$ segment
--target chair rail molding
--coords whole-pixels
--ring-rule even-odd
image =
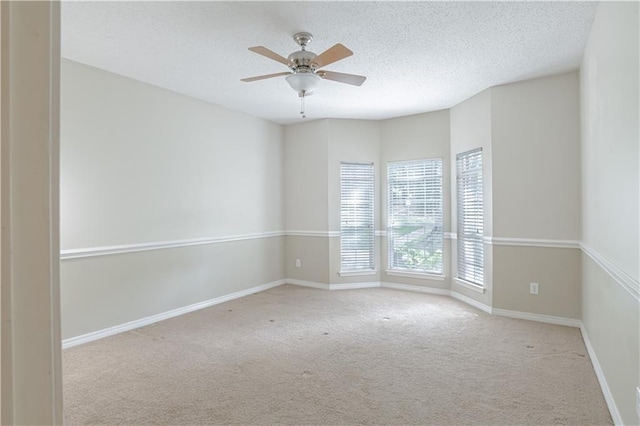
[[[286,235],[284,231],[267,231],[265,232],[215,237],[184,239],[176,240],[141,243],[108,246],[87,248],[61,250],[60,255],[60,260],[65,260],[90,257],[110,255],[154,250],[167,249],[199,245],[213,244],[264,238],[280,237]]]
[[[640,281],[631,276],[622,270],[591,247],[582,241],[580,245],[583,252],[592,259],[595,263],[612,277],[615,282],[619,284],[622,288],[638,301],[640,302]]]

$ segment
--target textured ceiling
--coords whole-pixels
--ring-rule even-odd
[[[312,32],[314,39],[307,49],[319,53],[337,43],[343,43],[354,52],[353,56],[328,66],[328,70],[365,75],[369,78],[361,88],[324,80],[307,101],[307,119],[344,118],[381,119],[447,108],[491,86],[577,69],[595,12],[595,2],[319,2],[62,2],[62,55],[67,58],[175,91],[235,110],[284,124],[300,121],[299,99],[283,77],[249,83],[240,82],[240,78],[287,71],[284,65],[248,51],[249,46],[263,45],[285,57],[299,48],[290,36],[299,31]]]

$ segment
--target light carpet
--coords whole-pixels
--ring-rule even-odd
[[[323,425],[378,424],[497,425],[608,424],[612,421],[578,329],[488,315],[448,297],[384,289],[326,291],[286,285],[63,351],[66,424],[314,424]]]

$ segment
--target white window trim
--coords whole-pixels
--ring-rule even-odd
[[[389,269],[385,271],[386,275],[393,276],[412,278],[421,279],[427,279],[429,280],[444,281],[447,277],[444,275],[437,274],[425,272],[410,271],[397,269]]]
[[[363,276],[367,276],[376,275],[378,272],[377,268],[372,270],[356,270],[340,271],[339,270],[338,275],[342,277]]]
[[[455,283],[471,290],[479,293],[484,294],[486,289],[485,287],[462,279],[457,277],[454,277],[454,279]]]

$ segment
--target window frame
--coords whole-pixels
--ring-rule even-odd
[[[442,157],[411,160],[387,162],[387,275],[420,278],[426,277],[437,280],[444,280],[444,161]],[[439,251],[440,259],[436,261],[439,268],[418,267],[409,267],[398,262],[397,250],[399,246],[396,237],[398,227],[422,227],[424,236],[423,255],[427,252],[427,248],[431,248],[432,255]],[[408,217],[401,214],[397,210],[397,201],[394,197],[394,192],[404,191],[409,195],[404,199],[414,197],[419,204],[423,205],[423,220],[415,221],[416,220],[407,221]],[[400,173],[397,169],[403,168],[407,174],[411,171],[419,174],[421,167],[424,175],[411,182],[409,177],[402,178],[393,175]],[[430,226],[428,236],[434,235],[439,248],[434,249],[428,242],[427,230]],[[429,192],[434,191],[439,192],[438,197],[429,197]],[[426,173],[430,169],[436,169],[439,173],[430,175]],[[416,186],[417,181],[419,192],[411,192]],[[407,240],[405,246],[412,246],[412,241]],[[414,253],[412,261],[417,257],[419,262],[423,261]]]
[[[372,275],[376,273],[375,224],[375,166],[373,162],[351,162],[341,161],[340,167],[340,276]],[[350,212],[345,209],[346,204],[345,193],[350,190],[358,189],[365,192],[363,198],[358,204],[364,204],[367,210],[361,215],[355,201],[351,201]],[[348,241],[350,237],[363,240],[368,243],[364,247],[357,248],[357,241]],[[346,226],[350,215],[356,215],[356,222],[364,221],[355,225]],[[369,259],[366,264],[358,264],[365,258]],[[357,251],[365,251],[365,257]],[[367,231],[361,232],[356,228],[362,228]],[[346,249],[351,244],[354,248]],[[348,253],[354,249],[356,253]],[[347,183],[352,188],[347,188]]]
[[[484,206],[484,161],[482,147],[456,154],[456,187],[457,229],[456,272],[456,282],[471,288],[484,290],[485,285],[484,268],[485,255],[484,250],[484,221],[485,217]],[[476,182],[469,182],[470,178]]]

